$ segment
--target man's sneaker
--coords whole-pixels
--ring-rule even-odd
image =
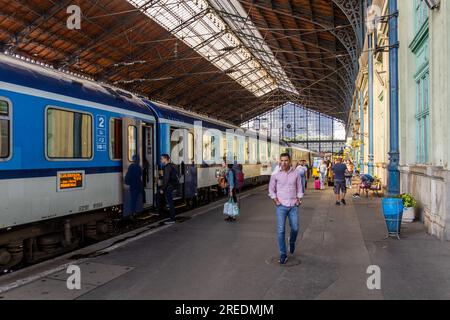
[[[353,198],[357,199],[355,198],[360,198],[360,195],[359,194],[355,194],[354,193]]]
[[[343,205],[346,205],[346,200],[344,199],[341,201]]]
[[[285,265],[288,260],[288,257],[286,255],[282,255],[279,260],[280,265]]]
[[[336,206],[340,206],[341,204],[341,203],[337,201],[336,204]]]
[[[293,255],[294,255],[296,247],[295,248],[295,244],[290,243],[290,254]]]
[[[165,225],[172,225],[176,223],[176,221],[170,220],[168,221],[167,222],[166,220]]]

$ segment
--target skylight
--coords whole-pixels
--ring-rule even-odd
[[[238,1],[210,0],[187,0],[183,1],[175,0],[159,0],[154,1],[142,0],[126,0],[136,7],[184,42],[249,91],[259,97],[278,89],[298,94],[279,63],[255,26],[247,17],[244,10]],[[224,19],[217,12],[223,12]]]

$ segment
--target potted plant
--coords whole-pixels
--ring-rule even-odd
[[[415,207],[416,209],[417,202],[415,198],[409,194],[403,194],[401,196],[403,203],[404,208],[403,211],[403,217],[402,222],[406,223],[410,223],[414,221],[415,219]]]

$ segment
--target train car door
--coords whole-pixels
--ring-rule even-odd
[[[194,199],[196,195],[197,191],[197,168],[195,164],[195,144],[194,133],[186,130],[186,134],[187,140],[186,138],[187,145],[185,146],[186,150],[185,157],[186,161],[185,170],[185,199]]]
[[[171,132],[171,148],[170,146],[172,161],[176,166],[179,177],[179,181],[180,183],[178,189],[174,191],[174,200],[185,199],[186,165],[188,150],[188,131],[184,129],[171,127]]]
[[[146,124],[142,127],[143,141],[142,147],[143,147],[142,154],[143,152],[143,170],[144,198],[143,201],[145,209],[154,205],[154,168],[154,130],[154,126]]]
[[[124,183],[123,188],[123,213],[124,217],[128,217],[142,211],[143,207],[142,168],[143,168],[142,161],[143,159],[141,143],[142,145],[142,125],[141,121],[129,118],[122,118],[123,125],[122,129],[123,137],[123,179]]]

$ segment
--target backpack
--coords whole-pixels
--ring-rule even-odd
[[[218,180],[218,184],[221,189],[225,189],[227,186],[227,181],[225,177],[221,176],[220,176]]]
[[[171,172],[170,177],[169,184],[175,188],[175,189],[179,187],[180,181],[179,175],[177,170],[175,166],[172,164],[170,164],[171,168]]]
[[[239,170],[236,174],[237,184],[237,186],[239,189],[242,188],[245,179],[244,178],[244,174],[243,172]]]

